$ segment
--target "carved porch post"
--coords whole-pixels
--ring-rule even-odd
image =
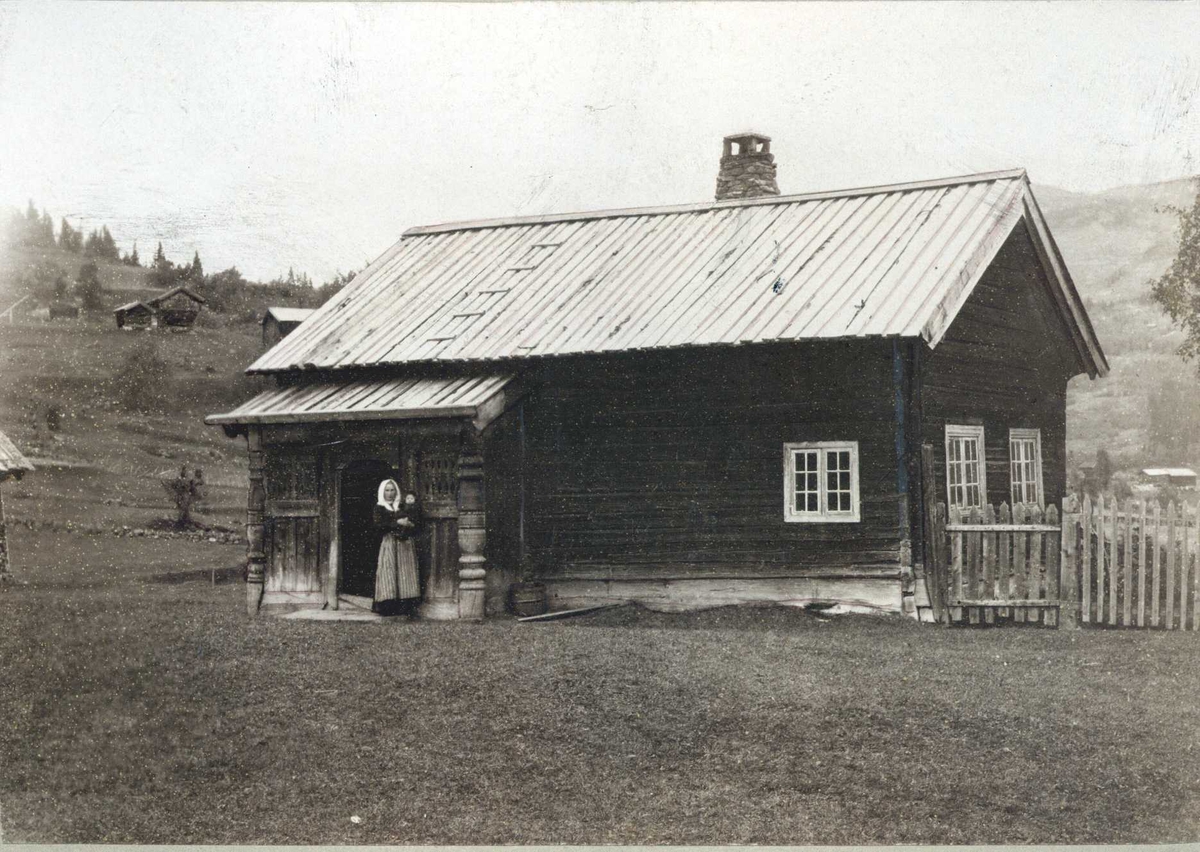
[[[2,488],[0,490],[0,585],[10,580],[9,560],[6,537],[6,525],[4,513]]]
[[[265,574],[266,553],[264,547],[264,515],[266,494],[264,484],[264,463],[260,426],[247,426],[249,481],[247,516],[247,612],[251,615],[257,614],[262,597]]]
[[[458,462],[458,498],[459,502],[458,539],[460,549],[459,566],[459,620],[479,621],[484,618],[486,522],[484,494],[482,442],[477,432],[471,428],[464,430],[462,446]]]

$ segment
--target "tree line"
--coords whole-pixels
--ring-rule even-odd
[[[167,257],[160,240],[149,264],[143,267],[135,240],[129,252],[122,254],[106,224],[86,235],[62,217],[56,233],[52,216],[43,208],[40,212],[31,199],[25,211],[11,209],[5,234],[8,245],[39,249],[55,248],[86,258],[71,281],[60,265],[50,260],[39,261],[27,274],[26,289],[33,291],[40,301],[60,301],[71,296],[78,298],[86,311],[104,308],[98,261],[146,269],[145,278],[148,285],[165,289],[183,285],[206,299],[208,309],[216,313],[236,315],[240,319],[253,320],[259,316],[264,300],[299,307],[317,307],[338,292],[355,277],[356,272],[339,273],[321,285],[315,285],[307,274],[289,269],[287,274],[262,283],[245,279],[236,266],[208,275],[197,250],[190,261],[177,264]]]
[[[32,248],[56,248],[86,257],[133,266],[140,266],[136,242],[130,252],[123,254],[119,249],[114,238],[105,224],[87,234],[71,225],[66,217],[62,217],[56,234],[53,219],[44,208],[39,212],[31,199],[24,213],[15,209],[11,211],[6,231],[8,244]]]

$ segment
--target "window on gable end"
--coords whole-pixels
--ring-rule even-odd
[[[1042,475],[1042,463],[1040,437],[1040,429],[1032,428],[1012,428],[1010,432],[1010,487],[1012,502],[1042,505],[1044,501]]]
[[[945,439],[947,495],[948,507],[964,508],[982,507],[986,499],[986,470],[984,432],[983,426],[947,425]]]

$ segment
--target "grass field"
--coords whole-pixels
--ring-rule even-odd
[[[256,327],[198,328],[186,334],[125,333],[117,330],[110,316],[69,323],[0,324],[0,427],[39,467],[35,474],[8,488],[6,504],[12,517],[84,520],[89,523],[142,525],[171,514],[159,480],[184,466],[203,468],[211,488],[203,519],[229,527],[244,522],[246,470],[244,444],[226,438],[219,428],[203,425],[204,414],[225,410],[254,395],[258,385],[240,372],[261,351]],[[141,412],[124,409],[113,378],[130,352],[147,341],[155,343],[171,374],[163,390],[165,402],[157,411]],[[52,406],[62,412],[61,428],[51,432],[45,416]]]
[[[246,618],[238,582],[209,583],[207,569],[237,566],[242,552],[233,546],[39,532],[17,527],[12,542],[23,583],[0,592],[0,815],[9,842],[472,843],[797,843],[1164,842],[1200,840],[1200,637],[1189,634],[1023,630],[946,630],[886,617],[819,618],[791,608],[724,610],[669,616],[625,608],[565,622],[534,625],[502,620],[476,625],[426,623],[346,624]]]

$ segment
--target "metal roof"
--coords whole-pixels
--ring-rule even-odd
[[[0,431],[0,481],[12,477],[18,478],[26,472],[33,471],[34,467],[5,434]]]
[[[250,373],[428,362],[477,362],[586,353],[828,338],[921,337],[935,347],[1008,235],[1025,218],[1086,371],[1100,375],[1108,368],[1077,294],[1036,205],[1023,169],[932,181],[804,195],[458,223],[413,229],[295,331],[252,364]]]
[[[480,408],[493,400],[514,377],[509,373],[450,378],[421,378],[320,382],[271,390],[261,393],[229,413],[208,416],[205,422],[211,424],[258,424],[347,420],[396,419],[416,419],[478,416]]]
[[[272,316],[278,321],[283,322],[301,322],[311,315],[315,309],[307,308],[283,307],[268,307],[264,316],[264,321],[267,315]]]

